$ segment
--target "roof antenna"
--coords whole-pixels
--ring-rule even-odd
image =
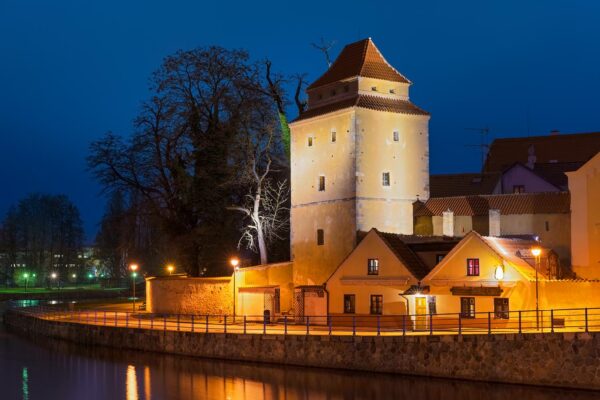
[[[328,41],[326,42],[321,36],[320,43],[311,43],[311,46],[322,52],[324,54],[328,67],[329,68],[332,64],[329,52],[336,42],[334,41]]]
[[[465,130],[475,131],[479,132],[480,136],[480,144],[474,145],[466,145],[466,147],[476,147],[480,148],[481,152],[481,163],[482,173],[485,165],[485,159],[489,150],[489,146],[487,143],[487,136],[490,130],[488,126],[483,128],[465,128]]]

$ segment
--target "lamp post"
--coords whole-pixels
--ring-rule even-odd
[[[26,285],[25,289],[26,293],[28,288],[28,284],[29,274],[28,273],[24,273],[23,277],[24,277],[26,281]]]
[[[535,247],[530,250],[532,254],[535,258],[535,283],[536,305],[536,329],[539,330],[539,303],[538,280],[538,272],[541,252],[541,248],[537,247]]]
[[[134,263],[132,264],[130,264],[130,270],[133,272],[131,273],[132,279],[132,293],[133,291],[132,304],[133,312],[135,312],[135,281],[137,274],[138,265]]]
[[[166,267],[168,272],[169,272],[169,275],[173,275],[172,274],[175,268],[174,267],[172,264],[168,264],[170,265],[166,265],[168,266]]]
[[[239,259],[235,257],[234,257],[230,259],[230,263],[234,269],[233,274],[233,320],[235,324],[236,314],[236,277],[239,263]]]
[[[56,272],[52,272],[51,274],[51,278],[56,281],[57,277],[57,273]]]

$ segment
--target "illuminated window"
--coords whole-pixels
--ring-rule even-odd
[[[467,276],[480,276],[479,259],[477,258],[469,258],[471,259],[467,259]]]
[[[523,185],[513,185],[513,193],[525,193],[525,186]]]
[[[308,143],[307,141],[308,147],[312,147],[313,145],[313,137],[311,136],[308,137]]]
[[[379,271],[379,266],[378,259],[368,259],[368,275],[378,275]]]
[[[385,186],[390,186],[390,173],[388,172],[384,172],[382,175],[382,185]]]
[[[325,191],[325,176],[321,176],[323,175],[319,176],[319,191]]]
[[[397,131],[393,131],[393,141],[395,142],[399,142],[399,132]]]
[[[337,135],[336,131],[331,131],[331,142],[334,143],[335,143],[337,139]]]
[[[352,314],[355,313],[355,295],[353,294],[344,294],[344,313],[348,314]]]
[[[383,296],[381,295],[371,295],[370,298],[370,314],[375,315],[382,315],[383,303]]]
[[[494,298],[494,318],[499,319],[509,319],[509,299],[507,298]]]
[[[475,298],[473,297],[461,297],[461,317],[464,318],[475,318]]]
[[[322,229],[318,229],[317,232],[317,245],[324,245],[324,230]]]

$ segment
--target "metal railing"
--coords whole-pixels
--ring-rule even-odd
[[[479,312],[466,315],[459,313],[396,315],[360,315],[350,314],[319,316],[281,316],[247,315],[242,316],[222,315],[161,315],[139,312],[84,310],[44,305],[20,308],[15,308],[16,312],[47,320],[115,327],[207,333],[274,334],[285,335],[416,335],[475,334],[526,333],[579,332],[600,331],[600,308],[583,308],[540,310],[511,311],[498,313],[490,312]]]

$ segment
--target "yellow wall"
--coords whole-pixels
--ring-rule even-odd
[[[571,193],[571,208],[572,262],[574,272],[579,276],[591,279],[600,279],[600,153],[599,153],[578,170],[567,173],[569,181],[569,189]]]
[[[412,285],[417,283],[417,281],[384,242],[375,231],[371,231],[359,244],[349,257],[342,263],[327,282],[330,314],[343,314],[344,310],[343,298],[345,294],[355,294],[355,308],[356,314],[370,314],[370,295],[375,294],[383,295],[383,315],[397,315],[406,313],[405,301],[399,294]],[[377,258],[379,262],[379,275],[368,275],[368,258]]]
[[[270,264],[270,265],[245,268],[238,270],[236,278],[236,289],[239,298],[243,296],[239,292],[239,288],[244,287],[278,286],[280,290],[280,312],[288,312],[292,309],[293,293],[293,263]],[[236,306],[237,312],[241,314],[241,301]],[[262,315],[262,311],[258,315]]]

